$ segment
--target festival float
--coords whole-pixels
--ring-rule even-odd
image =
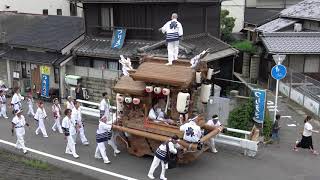
[[[121,142],[125,144],[129,153],[139,157],[146,155],[153,155],[160,144],[166,141],[174,135],[178,135],[180,139],[179,144],[188,150],[183,153],[179,153],[178,158],[178,163],[188,163],[193,161],[208,149],[208,140],[216,135],[222,130],[205,125],[205,112],[196,112],[199,106],[206,106],[210,95],[212,83],[211,78],[213,70],[207,67],[206,62],[201,62],[201,58],[207,53],[204,51],[191,60],[185,60],[181,59],[176,61],[171,66],[165,65],[168,59],[148,56],[142,59],[141,63],[137,69],[132,69],[130,59],[127,59],[122,56],[120,62],[122,65],[124,75],[118,81],[113,89],[116,93],[117,115],[117,120],[113,126],[113,130],[119,132]],[[179,130],[180,125],[190,118],[194,118],[195,114],[199,121],[199,125],[206,133],[201,139],[199,143],[189,143],[183,140],[183,132]],[[153,117],[156,113],[155,106],[163,111],[164,117],[160,120]]]

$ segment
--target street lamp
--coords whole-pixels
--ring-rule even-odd
[[[276,64],[277,65],[272,68],[276,68],[275,69],[275,75],[272,74],[272,75],[276,80],[276,89],[275,104],[274,113],[274,117],[273,121],[275,122],[276,118],[278,102],[278,98],[279,84],[280,79],[281,79],[285,76],[286,72],[286,71],[285,69],[284,76],[280,75],[281,76],[277,75],[276,74],[277,73],[281,73],[278,67],[279,67],[284,60],[285,60],[286,56],[287,55],[281,55],[277,54],[272,56]],[[274,73],[274,71],[271,72]]]

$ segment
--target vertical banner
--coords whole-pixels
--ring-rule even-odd
[[[49,75],[43,74],[42,73],[42,77],[41,90],[41,96],[44,97],[49,97]]]
[[[40,66],[41,80],[41,95],[42,97],[46,97],[49,98],[49,85],[50,67],[48,66]]]
[[[125,38],[126,34],[126,29],[124,28],[116,28],[115,30],[114,28],[113,36],[111,44],[111,48],[116,49],[121,49],[124,43]]]
[[[265,113],[266,95],[266,91],[264,90],[259,89],[255,89],[251,92],[253,92],[254,100],[254,104],[255,108],[254,117],[253,119],[258,123],[263,123],[264,121]]]

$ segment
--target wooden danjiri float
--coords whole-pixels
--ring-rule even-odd
[[[178,135],[180,139],[179,144],[185,147],[187,151],[178,155],[178,163],[188,163],[194,160],[205,151],[208,149],[208,140],[219,133],[221,129],[206,126],[203,114],[201,114],[197,117],[200,122],[200,127],[207,132],[201,139],[202,147],[197,143],[189,143],[183,140],[183,132],[179,130],[179,126],[183,123],[182,116],[188,115],[188,117],[193,117],[195,107],[198,101],[203,102],[208,100],[210,93],[210,87],[208,92],[204,91],[206,84],[202,84],[200,89],[201,79],[207,79],[208,73],[212,73],[212,69],[208,69],[205,63],[199,62],[196,67],[190,68],[190,61],[186,60],[182,60],[174,61],[174,64],[170,66],[164,64],[168,61],[164,58],[150,57],[145,57],[138,68],[129,72],[129,76],[122,76],[113,89],[117,94],[116,100],[117,102],[118,120],[113,126],[113,130],[120,131],[121,138],[116,138],[122,140],[127,147],[129,153],[139,157],[146,155],[153,155],[160,144],[166,141],[174,135]],[[164,111],[165,115],[165,121],[154,120],[150,119],[150,110],[156,106]]]

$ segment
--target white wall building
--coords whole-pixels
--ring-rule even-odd
[[[283,9],[295,4],[303,0],[226,0],[222,2],[222,9],[227,9],[230,13],[229,17],[230,16],[236,18],[235,25],[233,32],[238,32],[242,30],[244,25],[245,9],[249,7],[250,8],[276,8]]]
[[[296,4],[302,1],[303,0],[245,0],[247,1],[246,4],[247,7],[265,8],[288,8],[288,7]]]
[[[70,3],[70,0],[0,0],[0,11],[16,11],[19,13],[41,14],[51,15],[76,16],[83,16],[83,12],[82,5],[81,3],[74,4],[76,3]]]
[[[230,14],[229,15],[230,17],[234,17],[236,19],[235,22],[235,27],[233,28],[233,32],[238,32],[242,30],[243,29],[244,21],[245,4],[245,0],[229,0],[227,1],[223,1],[222,4],[221,8],[225,10],[228,10]]]

